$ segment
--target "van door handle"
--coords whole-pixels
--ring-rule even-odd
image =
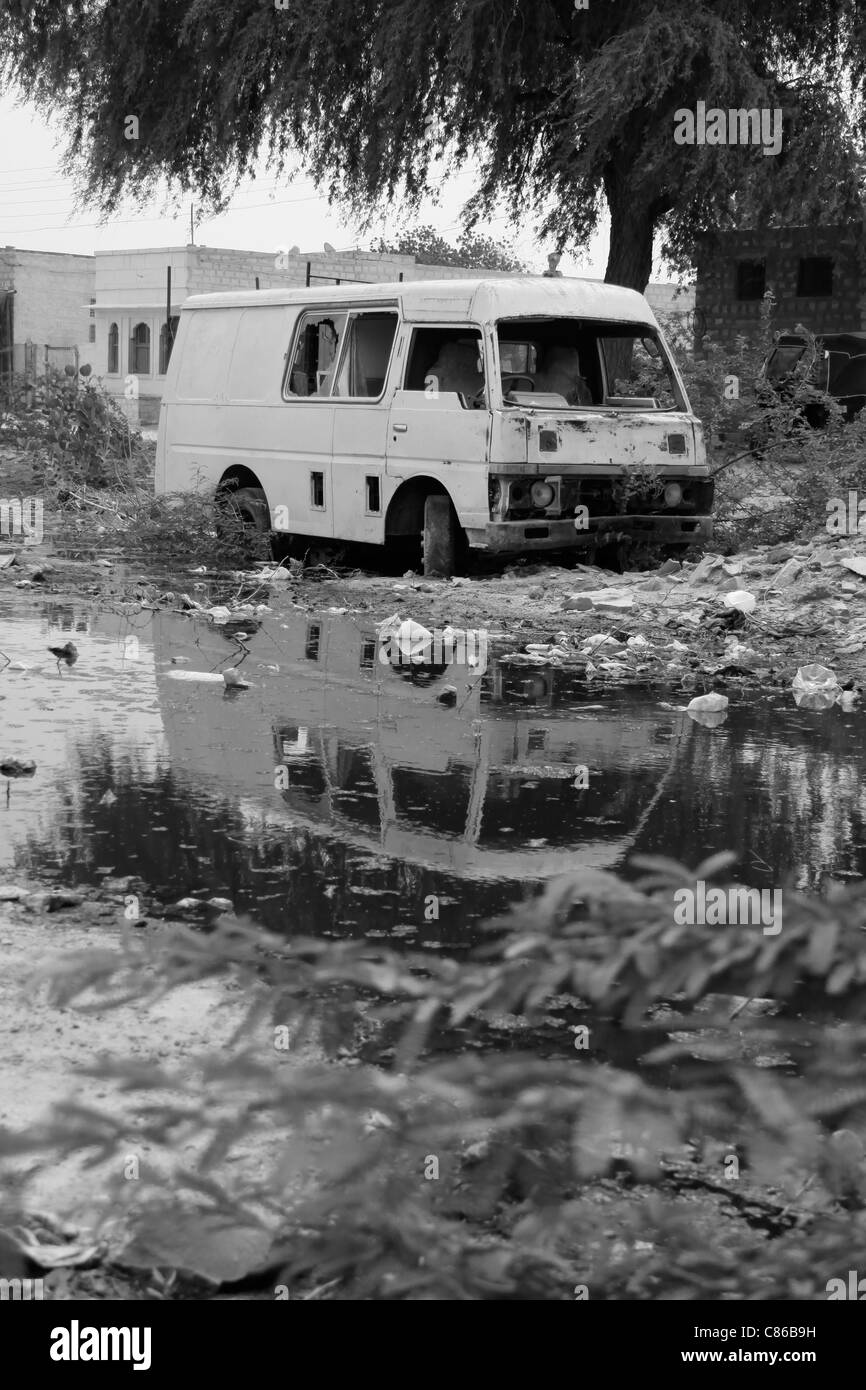
[[[394,423],[393,428],[395,433],[403,433],[407,432],[409,426],[405,423]]]

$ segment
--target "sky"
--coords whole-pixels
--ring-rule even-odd
[[[96,212],[77,203],[74,184],[61,173],[64,138],[61,117],[47,118],[33,106],[5,93],[0,99],[0,127],[4,135],[0,160],[0,244],[26,249],[90,254],[97,251],[186,245],[189,240],[190,200],[178,214],[162,211],[159,201],[138,213],[132,203],[101,226]],[[201,245],[273,252],[296,245],[303,251],[322,250],[326,241],[336,249],[368,248],[372,240],[403,222],[399,210],[365,232],[332,208],[303,174],[278,180],[263,167],[256,179],[244,181],[222,217],[196,219],[195,242]],[[473,169],[468,165],[454,175],[443,178],[438,202],[425,204],[416,221],[432,225],[451,242],[459,238],[461,208],[474,190]],[[531,220],[515,226],[509,213],[477,227],[497,240],[509,240],[531,273],[545,270],[550,247],[537,241]],[[603,278],[609,248],[607,219],[580,256],[564,255],[559,267],[564,274]],[[672,277],[656,263],[652,280],[668,280]]]

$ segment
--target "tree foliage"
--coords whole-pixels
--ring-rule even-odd
[[[371,250],[383,254],[394,253],[414,255],[418,264],[451,265],[467,268],[494,269],[515,272],[527,269],[510,247],[480,233],[465,231],[455,246],[429,224],[405,230],[390,238],[381,237],[371,245]]]
[[[809,5],[780,0],[627,0],[576,9],[570,0],[448,0],[420,8],[413,0],[287,0],[280,7],[257,0],[142,0],[133,11],[117,0],[58,6],[53,0],[3,0],[5,72],[68,122],[71,167],[80,171],[87,196],[111,211],[125,192],[147,199],[165,175],[214,206],[224,205],[237,179],[252,173],[262,150],[279,174],[296,154],[323,190],[364,216],[402,196],[411,210],[441,182],[440,154],[453,167],[477,158],[481,181],[466,211],[470,224],[504,202],[512,216],[536,215],[542,237],[580,249],[597,226],[604,201],[610,210],[612,232],[606,279],[643,289],[651,273],[653,233],[661,232],[676,263],[686,263],[699,233],[738,224],[830,223],[859,216],[862,194],[866,12],[858,0],[825,0]],[[674,113],[702,101],[710,107],[784,109],[784,143],[780,155],[767,158],[757,146],[674,144]],[[126,138],[126,116],[138,116],[139,137]]]

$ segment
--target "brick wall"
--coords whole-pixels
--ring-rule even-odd
[[[651,283],[646,287],[645,296],[655,315],[686,315],[695,309],[695,290],[693,286],[681,287],[674,283]]]
[[[42,360],[41,345],[50,344],[54,346],[79,349],[81,363],[94,360],[95,346],[89,343],[89,302],[94,293],[94,256],[23,250],[11,247],[0,248],[0,282],[10,281],[14,289],[14,338],[16,343],[24,343],[29,339],[41,346],[37,356],[40,371]]]
[[[866,268],[863,232],[853,228],[814,228],[773,229],[725,233],[705,242],[698,259],[696,309],[705,332],[722,342],[729,342],[738,334],[752,334],[760,324],[762,301],[737,299],[737,263],[742,260],[766,262],[766,288],[772,290],[777,302],[773,317],[773,329],[791,331],[801,322],[814,332],[866,329]],[[834,261],[833,292],[830,296],[801,296],[797,295],[799,267],[801,258],[830,256]]]

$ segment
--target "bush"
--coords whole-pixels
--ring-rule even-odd
[[[155,447],[133,429],[114,398],[82,372],[77,376],[53,369],[33,380],[19,375],[13,377],[10,388],[0,397],[0,443],[19,448],[33,460],[38,483],[49,493],[80,486],[137,486],[153,478]]]
[[[94,1078],[116,1077],[138,1098],[138,1138],[200,1153],[197,1163],[178,1162],[169,1190],[155,1183],[137,1212],[129,1259],[158,1267],[205,1271],[217,1282],[225,1242],[268,1231],[245,1265],[269,1298],[280,1285],[292,1296],[376,1299],[551,1299],[594,1298],[825,1299],[827,1282],[866,1262],[866,1085],[862,1080],[866,1002],[865,887],[814,899],[786,890],[783,930],[769,937],[758,927],[676,925],[673,892],[723,875],[731,858],[722,854],[690,871],[668,860],[636,861],[645,876],[636,885],[591,869],[562,879],[489,926],[489,942],[463,961],[364,942],[275,937],[232,919],[210,932],[173,928],[170,944],[136,935],[123,952],[77,958],[53,984],[56,1003],[108,1007],[206,977],[227,973],[242,983],[251,1006],[233,1048],[169,1071],[117,1058],[92,1067]],[[123,1154],[129,1142],[129,1117],[66,1105],[41,1135],[0,1135],[0,1155],[28,1147],[89,1152],[93,1160]],[[245,1179],[227,1177],[227,1162],[259,1132],[278,1139],[269,1160]],[[323,1019],[355,1012],[357,1046],[329,1062],[322,1057]],[[544,1025],[544,1051],[519,1051],[514,1040]],[[613,1037],[633,1062],[617,1068],[600,1060]],[[278,1064],[274,1038],[285,1028],[292,1052]]]
[[[752,338],[740,336],[729,350],[705,336],[697,353],[681,321],[673,317],[663,325],[673,345],[693,408],[704,426],[709,462],[716,484],[714,548],[736,550],[754,545],[809,540],[825,527],[829,499],[847,497],[848,488],[862,491],[866,481],[866,418],[847,423],[839,403],[808,385],[805,365],[798,367],[790,392],[781,397],[759,379],[760,370],[773,341],[770,303],[764,306],[761,322]],[[825,410],[828,422],[821,428],[813,428],[805,421],[806,410]],[[815,342],[808,330],[797,324],[797,330]]]

